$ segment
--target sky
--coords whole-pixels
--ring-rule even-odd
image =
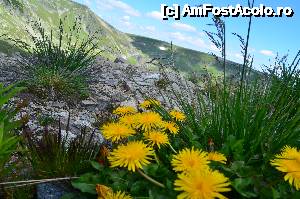
[[[203,30],[214,31],[213,27],[206,25],[212,23],[211,16],[204,18],[182,18],[178,21],[171,18],[166,21],[161,19],[161,11],[160,13],[161,4],[166,4],[171,7],[174,4],[195,6],[207,3],[220,7],[239,4],[246,6],[248,1],[244,0],[204,0],[163,0],[74,0],[77,2],[86,5],[104,20],[119,30],[123,32],[149,37],[173,43],[180,46],[204,52],[213,53],[217,53],[217,49],[209,40]],[[276,55],[282,56],[288,53],[291,60],[300,49],[300,0],[255,0],[255,6],[262,4],[273,8],[290,6],[294,11],[294,16],[290,18],[285,16],[281,18],[253,18],[250,38],[249,53],[254,56],[254,67],[259,70],[264,65],[269,65],[273,63]],[[224,19],[226,24],[227,58],[238,63],[242,63],[243,59],[241,53],[240,43],[237,37],[231,33],[238,33],[246,38],[247,29],[249,18],[238,17],[238,18],[229,17]]]

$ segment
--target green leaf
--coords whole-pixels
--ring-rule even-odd
[[[237,191],[243,196],[247,198],[249,198],[256,197],[257,195],[254,191],[250,191],[253,190],[253,182],[252,178],[237,178],[232,181],[232,185],[236,190]]]
[[[102,171],[104,168],[104,166],[95,161],[91,161],[91,163],[92,167],[99,171]]]
[[[279,199],[281,197],[280,194],[276,189],[272,188],[272,193],[273,199]]]
[[[84,193],[97,194],[95,187],[95,184],[91,184],[78,182],[72,182],[72,186],[75,188],[79,189],[80,191]]]

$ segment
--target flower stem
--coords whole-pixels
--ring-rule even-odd
[[[141,171],[142,170],[137,169],[138,173],[151,182],[156,185],[160,187],[165,188],[165,186],[161,183],[155,180]]]
[[[173,148],[171,144],[169,144],[169,145],[171,149],[174,153],[177,153],[177,151]]]
[[[154,153],[154,157],[157,163],[158,164],[159,164],[159,160],[156,154],[157,153]]]

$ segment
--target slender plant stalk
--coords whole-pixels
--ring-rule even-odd
[[[156,185],[160,187],[165,188],[165,186],[161,183],[155,180],[141,171],[142,170],[137,169],[138,173],[146,179]]]
[[[171,150],[176,154],[177,154],[177,151],[173,148],[171,144],[169,144]]]
[[[49,179],[33,180],[26,180],[22,181],[8,182],[4,182],[0,183],[0,185],[6,185],[17,184],[21,184],[26,185],[32,183],[37,183],[35,184],[49,182],[57,181],[68,180],[77,179],[80,177],[65,177],[63,178],[57,178]]]
[[[240,83],[241,83],[240,87],[240,91],[242,94],[242,91],[244,84],[245,69],[247,64],[248,50],[250,36],[252,21],[252,16],[250,16],[249,22],[248,24],[247,39],[246,38],[245,52],[244,56],[242,72],[241,76],[241,80]],[[248,1],[249,7],[252,7],[253,9],[254,4],[254,0],[252,0],[252,5],[250,5],[250,1]]]

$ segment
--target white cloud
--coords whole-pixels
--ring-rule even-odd
[[[249,47],[248,51],[249,49],[249,53],[253,53],[256,52],[256,49],[252,47]]]
[[[186,24],[178,22],[174,22],[171,26],[176,29],[190,32],[196,32],[197,30],[195,27],[188,24]]]
[[[203,31],[199,32],[198,31],[198,35],[201,37],[205,37],[206,35],[207,34]]]
[[[124,24],[126,27],[131,28],[132,26],[132,25],[129,21],[125,21]]]
[[[205,50],[210,50],[216,51],[216,50],[211,44],[207,43],[200,37],[195,37],[181,33],[182,32],[171,32],[170,35],[170,37],[174,39],[175,41],[184,43],[194,47],[193,49],[202,50],[207,49]]]
[[[207,48],[207,45],[203,39],[200,38],[196,39],[190,42],[192,43],[196,46],[200,47],[201,48]]]
[[[169,34],[171,35],[171,37],[180,41],[184,41],[189,42],[192,38],[192,37],[182,34],[184,33],[178,32],[173,32]]]
[[[240,60],[243,60],[244,59],[243,55],[240,54],[242,53],[235,53],[234,56],[235,57]]]
[[[141,16],[140,12],[128,4],[124,3],[123,1],[117,0],[100,0],[102,1],[97,1],[97,6],[100,10],[107,9],[113,10],[114,9],[118,9],[131,16],[132,16],[136,17]]]
[[[123,16],[123,20],[125,21],[129,21],[130,20],[130,16]]]
[[[151,32],[157,31],[156,30],[155,26],[146,26],[145,29]]]
[[[268,56],[274,56],[274,55],[273,51],[267,50],[262,50],[259,52],[263,55]]]
[[[153,11],[151,12],[150,12],[146,14],[147,16],[158,20],[162,20],[163,18],[163,14],[162,16],[161,12],[157,11]]]
[[[210,50],[215,52],[220,53],[220,50],[212,43],[211,43],[208,48]]]
[[[90,1],[92,0],[84,0],[84,2],[83,2],[86,6],[90,7],[92,2]]]

